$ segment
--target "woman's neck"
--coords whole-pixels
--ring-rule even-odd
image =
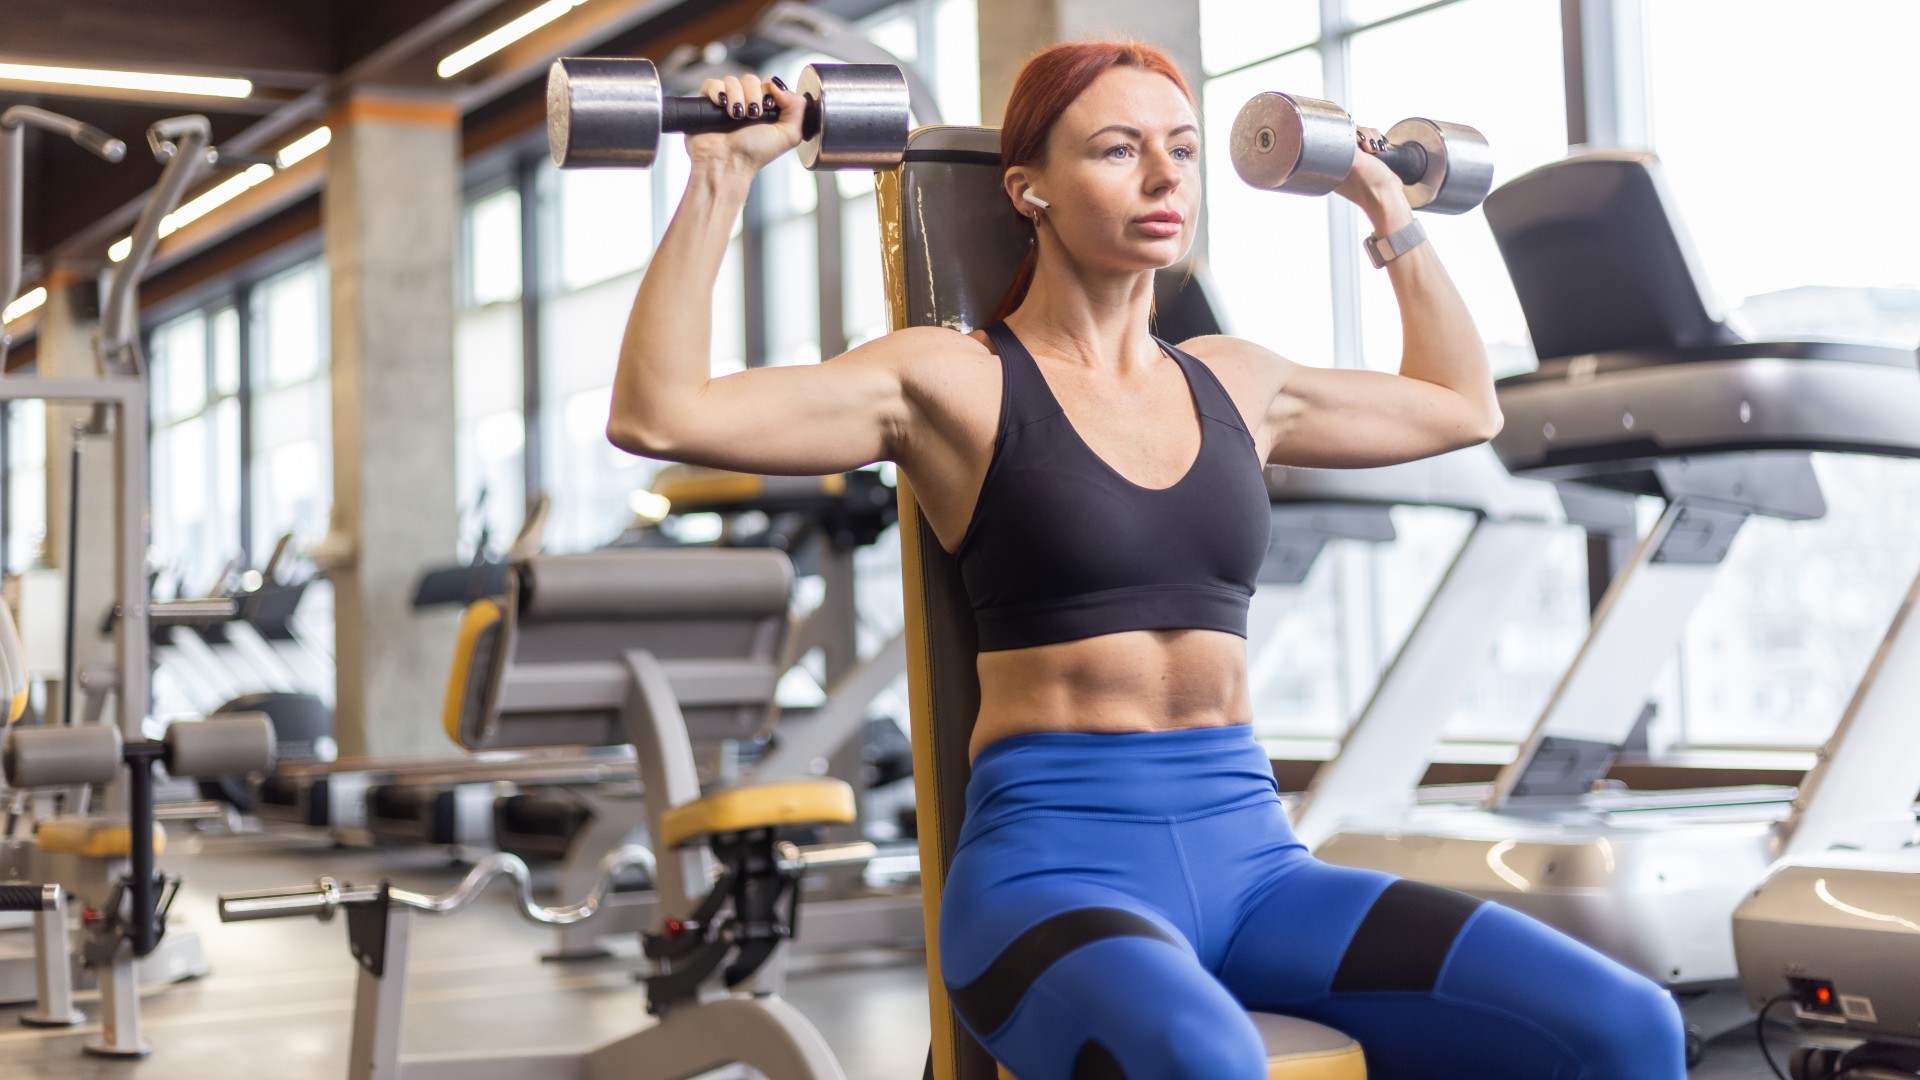
[[[1093,367],[1125,371],[1156,362],[1163,358],[1149,331],[1154,279],[1154,271],[1136,271],[1096,277],[1062,266],[1063,259],[1041,259],[1023,303],[1005,320],[1032,352]]]

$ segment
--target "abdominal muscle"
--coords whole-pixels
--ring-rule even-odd
[[[1251,722],[1245,641],[1236,635],[1210,630],[1118,632],[1073,642],[979,654],[977,668],[982,700],[970,744],[970,757],[997,740],[1017,734],[1040,732],[1130,733],[1222,726]]]

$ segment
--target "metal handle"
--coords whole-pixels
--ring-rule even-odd
[[[731,106],[722,106],[700,96],[669,96],[662,99],[662,130],[694,134],[730,131],[746,125],[776,123],[781,113],[777,107],[763,107],[759,117],[735,118],[729,110]],[[817,110],[817,103],[809,100],[807,108],[810,112]]]
[[[436,895],[389,888],[384,891],[391,901],[428,913],[445,914],[469,905],[495,878],[508,877],[515,881],[517,905],[523,918],[542,925],[567,926],[590,919],[603,905],[619,872],[641,866],[652,876],[656,862],[650,849],[635,845],[613,850],[601,859],[593,886],[584,899],[573,905],[545,907],[533,900],[530,870],[521,858],[507,853],[494,853],[482,858],[452,890]],[[326,922],[339,907],[378,901],[382,888],[339,883],[325,876],[312,885],[224,895],[219,898],[220,919],[228,922],[313,915]]]
[[[1425,147],[1417,143],[1392,144],[1375,156],[1387,165],[1403,183],[1410,185],[1416,184],[1424,178],[1429,167],[1429,156]]]

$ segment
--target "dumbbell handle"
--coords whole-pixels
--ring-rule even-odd
[[[1409,185],[1418,183],[1429,167],[1429,156],[1425,147],[1417,143],[1392,144],[1375,156],[1389,167],[1402,182]]]
[[[688,134],[723,133],[748,124],[769,124],[777,122],[780,116],[779,108],[763,106],[758,117],[735,118],[731,113],[729,106],[721,106],[702,96],[668,96],[662,98],[662,130]],[[807,129],[817,128],[818,104],[810,99],[807,104]]]

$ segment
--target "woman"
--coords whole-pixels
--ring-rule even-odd
[[[623,341],[608,438],[645,456],[758,473],[819,475],[891,459],[904,471],[939,542],[957,556],[978,624],[980,700],[963,836],[946,881],[940,936],[942,967],[963,1023],[1020,1078],[1264,1078],[1264,1053],[1244,1008],[1296,1014],[1342,1029],[1363,1042],[1373,1077],[1677,1078],[1684,1075],[1678,1009],[1658,987],[1578,943],[1511,911],[1446,891],[1316,862],[1290,833],[1267,760],[1251,736],[1245,646],[1248,599],[1266,548],[1269,513],[1262,463],[1355,468],[1412,460],[1488,440],[1501,424],[1488,366],[1471,318],[1428,244],[1389,260],[1407,342],[1399,375],[1299,366],[1249,341],[1211,336],[1167,347],[1148,332],[1154,272],[1188,252],[1200,212],[1199,131],[1188,86],[1162,53],[1134,44],[1072,43],[1038,53],[1017,77],[1002,132],[1005,195],[1035,241],[995,324],[967,335],[939,328],[902,329],[819,366],[769,368],[709,379],[710,292],[753,173],[800,141],[801,98],[753,75],[709,81],[701,92],[746,120],[777,104],[781,122],[688,138],[693,178],[640,288]],[[1412,221],[1401,183],[1368,152],[1338,189],[1387,237]]]

